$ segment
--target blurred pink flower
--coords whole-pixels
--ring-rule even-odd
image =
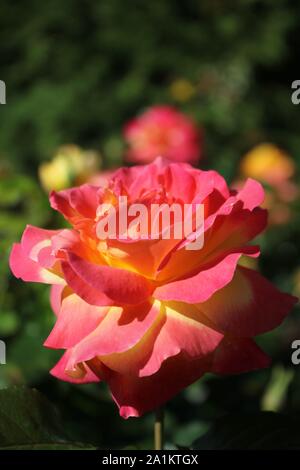
[[[187,162],[195,165],[201,157],[202,151],[202,138],[201,133],[192,119],[170,106],[159,105],[151,107],[138,117],[131,120],[124,128],[124,136],[129,145],[126,157],[128,161],[139,163],[149,163],[158,156],[165,157],[174,162]]]

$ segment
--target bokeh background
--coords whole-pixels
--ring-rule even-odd
[[[95,150],[101,171],[122,165],[126,145],[122,132],[125,123],[146,108],[158,104],[170,104],[193,119],[203,134],[201,168],[217,169],[230,183],[240,181],[244,155],[263,142],[271,142],[288,155],[292,170],[287,177],[292,193],[281,200],[268,182],[269,206],[276,216],[267,233],[259,239],[263,252],[257,268],[282,289],[296,294],[300,292],[300,204],[297,195],[300,161],[300,107],[291,102],[291,82],[296,80],[300,46],[300,4],[292,0],[263,1],[249,0],[166,0],[149,2],[113,0],[94,1],[90,0],[49,0],[43,4],[36,0],[18,1],[0,0],[0,79],[5,81],[7,88],[7,105],[0,105],[0,337],[7,343],[7,365],[0,365],[0,388],[17,383],[39,388],[61,410],[66,423],[78,440],[86,440],[102,447],[122,448],[128,446],[151,447],[153,416],[147,415],[140,419],[122,420],[104,385],[75,386],[55,380],[47,373],[59,355],[41,346],[55,320],[49,305],[47,287],[18,281],[11,276],[7,261],[12,242],[18,240],[26,223],[54,229],[62,226],[63,220],[49,208],[47,194],[40,181],[41,164],[52,159],[60,145],[72,144]],[[300,414],[300,368],[291,363],[291,341],[300,338],[300,315],[297,307],[281,327],[257,340],[273,358],[272,369],[222,379],[210,375],[181,393],[166,408],[166,445],[188,445],[207,430],[218,417],[231,412],[254,412],[261,409]],[[63,177],[55,170],[54,180]]]

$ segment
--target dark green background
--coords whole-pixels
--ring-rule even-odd
[[[54,321],[48,302],[48,290],[46,286],[24,284],[12,278],[7,267],[7,257],[12,241],[18,240],[26,223],[50,227],[61,227],[61,219],[50,211],[46,197],[38,186],[37,169],[41,161],[49,159],[58,146],[69,142],[101,150],[107,168],[121,162],[124,145],[121,133],[124,123],[144,108],[155,103],[169,103],[189,114],[205,129],[203,168],[216,168],[230,181],[235,177],[240,157],[255,144],[267,140],[285,148],[300,166],[300,106],[291,104],[291,82],[300,78],[298,72],[300,41],[299,27],[300,3],[290,0],[263,1],[187,0],[183,1],[93,0],[49,0],[43,3],[37,0],[18,1],[0,0],[0,78],[7,84],[7,104],[0,106],[0,233],[1,240],[0,291],[0,338],[6,339],[8,364],[0,367],[0,387],[23,383],[36,387],[61,409],[75,436],[102,446],[118,447],[129,445],[150,446],[152,416],[124,421],[118,417],[117,409],[108,396],[105,386],[72,386],[55,380],[47,374],[58,355],[41,347]],[[204,432],[216,418],[230,412],[253,412],[260,409],[262,397],[270,383],[271,370],[224,378],[208,377],[183,392],[166,407],[167,442],[187,445]],[[294,220],[287,226],[271,230],[262,240],[263,254],[260,264],[261,271],[284,290],[293,290],[293,275],[299,264],[299,246],[300,216],[296,206]],[[282,411],[297,416],[300,410],[300,368],[291,365],[291,340],[300,337],[299,315],[296,309],[283,326],[259,340],[274,359],[274,366],[293,371],[293,378],[280,403]],[[177,103],[170,91],[170,86],[176,79],[187,79],[195,85],[197,92],[189,101]]]

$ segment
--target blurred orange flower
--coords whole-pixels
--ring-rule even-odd
[[[295,174],[295,164],[290,156],[276,146],[270,143],[263,143],[258,145],[245,155],[241,164],[241,174],[245,177],[251,177],[272,185],[279,185],[291,177]]]
[[[298,188],[296,184],[293,180],[296,168],[293,159],[285,152],[273,144],[269,143],[263,143],[258,145],[248,152],[243,158],[240,167],[240,179],[232,185],[238,188],[246,178],[255,178],[265,185],[265,198],[263,206],[269,210],[269,223],[275,225],[280,225],[288,223],[294,214],[290,203],[296,200],[299,194]]]

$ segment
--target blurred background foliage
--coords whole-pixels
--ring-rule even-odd
[[[41,347],[54,321],[49,304],[47,286],[21,283],[10,275],[7,260],[12,242],[18,240],[26,223],[51,228],[61,227],[63,221],[49,209],[47,197],[38,180],[39,165],[52,157],[60,146],[72,143],[102,153],[102,168],[107,169],[121,164],[125,147],[121,130],[127,121],[145,108],[154,104],[170,104],[191,116],[204,131],[204,156],[199,167],[218,169],[230,183],[239,178],[239,169],[242,156],[258,143],[268,141],[282,148],[293,158],[296,169],[300,169],[300,107],[291,103],[291,82],[297,78],[300,42],[299,28],[300,4],[292,0],[188,0],[175,2],[171,0],[149,2],[112,0],[101,1],[51,0],[44,4],[36,0],[0,0],[0,78],[7,84],[7,104],[0,106],[0,243],[1,252],[0,279],[0,338],[7,342],[7,364],[0,367],[0,387],[23,383],[36,387],[61,409],[77,437],[100,445],[118,448],[132,444],[145,448],[151,446],[152,415],[127,422],[121,419],[104,386],[74,386],[54,380],[47,374],[57,357],[57,353]],[[300,413],[300,368],[291,364],[291,342],[300,336],[299,312],[296,308],[283,326],[258,340],[274,359],[272,369],[228,378],[208,376],[183,392],[166,407],[166,442],[187,445],[207,431],[217,417],[229,412],[253,412],[262,409],[279,410],[295,414]],[[300,225],[299,202],[293,201],[291,216],[284,223],[273,226],[261,240],[263,254],[259,262],[259,269],[282,289],[300,293],[299,259],[300,255]],[[295,171],[294,184],[299,180]]]

